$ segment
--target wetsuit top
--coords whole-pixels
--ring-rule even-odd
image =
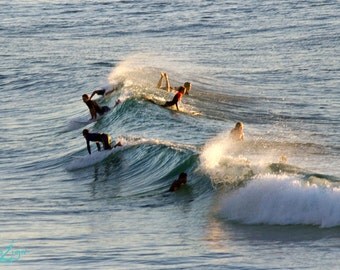
[[[183,95],[183,93],[179,92],[177,92],[173,99],[173,102],[177,102],[176,103],[180,101]]]
[[[103,141],[102,137],[103,139],[103,133],[89,133],[86,137],[86,139],[88,142],[91,141],[97,142],[98,141],[102,142]]]
[[[100,146],[98,142],[103,142],[103,136],[106,134],[102,133],[89,133],[86,137],[87,149],[90,155],[91,153],[90,141],[97,142],[97,146],[98,150],[100,150]]]

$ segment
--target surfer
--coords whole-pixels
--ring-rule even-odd
[[[91,116],[91,120],[97,118],[97,113],[100,115],[102,115],[107,112],[111,110],[110,109],[108,106],[102,106],[102,107],[98,105],[96,101],[91,100],[89,96],[87,94],[83,94],[82,97],[83,101],[87,106],[89,109]]]
[[[184,86],[180,86],[176,94],[171,101],[167,101],[164,105],[161,106],[165,107],[169,107],[175,105],[176,105],[177,110],[179,111],[178,102],[182,99],[183,93],[184,95],[185,90]]]
[[[104,150],[109,150],[118,146],[122,146],[123,145],[119,142],[112,147],[111,142],[111,136],[105,133],[90,133],[88,129],[84,129],[82,133],[83,133],[84,138],[86,139],[88,153],[91,154],[90,140],[91,141],[96,142],[96,144],[98,151],[101,151],[101,147],[100,143],[104,144],[103,145]]]
[[[244,131],[243,133],[244,126],[242,122],[237,122],[235,126],[231,131],[230,134],[230,138],[236,141],[243,141],[244,139]]]
[[[119,99],[117,99],[113,108],[114,108],[118,105],[121,104],[122,101]]]
[[[187,174],[183,172],[179,175],[178,179],[173,182],[169,189],[169,192],[173,192],[178,190],[179,188],[187,183]]]
[[[157,84],[157,88],[165,90],[169,92],[172,90],[178,91],[179,87],[175,87],[175,88],[170,85],[169,77],[168,77],[167,73],[165,73],[161,72],[160,78]],[[183,85],[183,86],[185,89],[185,90],[184,94],[189,95],[189,91],[190,91],[192,86],[190,82],[185,82]],[[165,86],[163,87],[162,88],[163,77],[165,81]]]
[[[92,99],[93,96],[97,94],[98,95],[103,96],[107,96],[111,94],[112,92],[117,91],[121,88],[123,87],[123,83],[118,83],[117,85],[113,85],[111,89],[112,90],[108,90],[104,88],[101,88],[93,91],[89,99]]]

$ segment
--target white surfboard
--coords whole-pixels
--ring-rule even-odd
[[[92,151],[91,155],[87,153],[87,154],[83,156],[74,156],[72,161],[67,164],[66,169],[70,171],[71,171],[92,166],[104,160],[111,155],[119,151],[120,151],[126,147],[126,145],[122,146],[118,146],[115,148],[108,150],[96,151]]]

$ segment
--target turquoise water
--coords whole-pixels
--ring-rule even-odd
[[[148,1],[16,1],[0,2],[0,83],[2,91],[1,120],[0,183],[2,203],[0,209],[0,268],[21,269],[190,269],[335,269],[339,263],[340,188],[340,137],[339,46],[339,1],[242,1]],[[124,101],[95,123],[80,123],[89,118],[89,113],[80,96],[111,83],[123,82],[125,86],[108,98],[100,100],[101,104],[113,107],[118,98]],[[172,84],[177,86],[186,81],[192,82],[193,88],[190,96],[184,96],[181,106],[183,113],[167,110],[146,101],[143,95],[168,101],[174,95],[155,88],[160,74],[166,71]],[[91,157],[87,156],[86,144],[81,133],[84,126],[95,132],[105,132],[124,143],[123,148],[101,161],[93,143]],[[241,145],[228,141],[228,133],[238,120],[245,124],[245,141]],[[175,193],[166,192],[182,170],[188,174],[188,186]],[[287,164],[278,163],[282,155],[287,156]]]

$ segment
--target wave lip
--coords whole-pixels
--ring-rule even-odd
[[[324,228],[340,226],[340,188],[331,186],[323,187],[305,182],[297,176],[281,175],[280,176],[268,174],[266,175],[260,175],[254,178],[245,186],[228,194],[223,200],[220,209],[221,216],[233,221],[249,224],[290,225],[315,225]]]

